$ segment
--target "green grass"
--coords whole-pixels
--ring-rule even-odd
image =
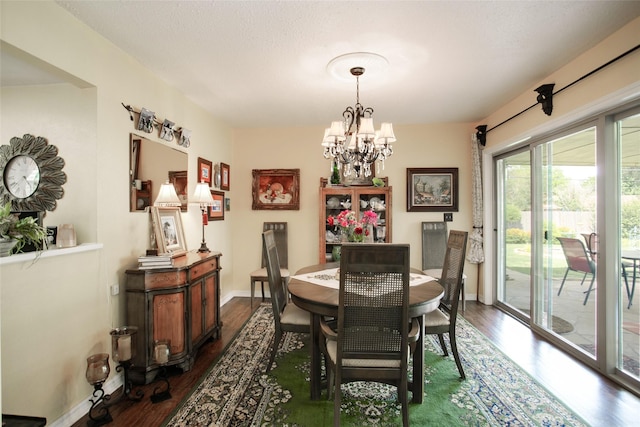
[[[512,270],[527,275],[531,274],[530,270],[531,262],[531,244],[516,244],[510,243],[506,245],[506,266],[508,270]],[[552,263],[553,267],[552,272],[553,278],[561,280],[566,270],[567,265],[560,245],[554,245],[552,252]],[[545,253],[545,259],[548,257]]]

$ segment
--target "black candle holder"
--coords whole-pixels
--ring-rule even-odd
[[[150,398],[153,404],[164,401],[171,398],[170,389],[170,385],[167,374],[167,364],[169,360],[171,352],[170,351],[170,340],[158,340],[154,342],[154,359],[156,363],[160,365],[157,377],[157,381],[163,383],[155,387],[153,393]]]

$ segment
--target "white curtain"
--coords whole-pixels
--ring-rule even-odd
[[[473,229],[470,234],[469,238],[470,244],[467,256],[468,261],[475,264],[479,264],[484,262],[483,238],[483,210],[482,187],[482,175],[480,159],[480,149],[476,134],[472,134],[472,177]]]

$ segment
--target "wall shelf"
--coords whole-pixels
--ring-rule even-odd
[[[68,255],[71,254],[99,250],[103,248],[103,243],[85,243],[74,247],[66,248],[60,248],[23,253],[0,258],[0,266],[3,265],[13,264],[21,262],[36,261],[40,258],[45,258]]]

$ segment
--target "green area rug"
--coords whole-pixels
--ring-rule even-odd
[[[264,374],[274,333],[271,306],[263,303],[196,386],[162,425],[169,427],[195,426],[331,426],[333,417],[333,401],[311,401],[309,397],[309,364],[308,335],[286,333],[274,367],[269,374]],[[443,357],[436,339],[429,337],[425,340],[425,389],[424,404],[409,404],[410,424],[416,426],[434,425],[443,426],[582,426],[586,424],[500,351],[462,317],[457,324],[458,345],[467,380],[461,381],[452,357]],[[401,425],[400,409],[395,388],[375,383],[356,382],[343,386],[342,426],[362,426],[367,425],[394,426]]]

